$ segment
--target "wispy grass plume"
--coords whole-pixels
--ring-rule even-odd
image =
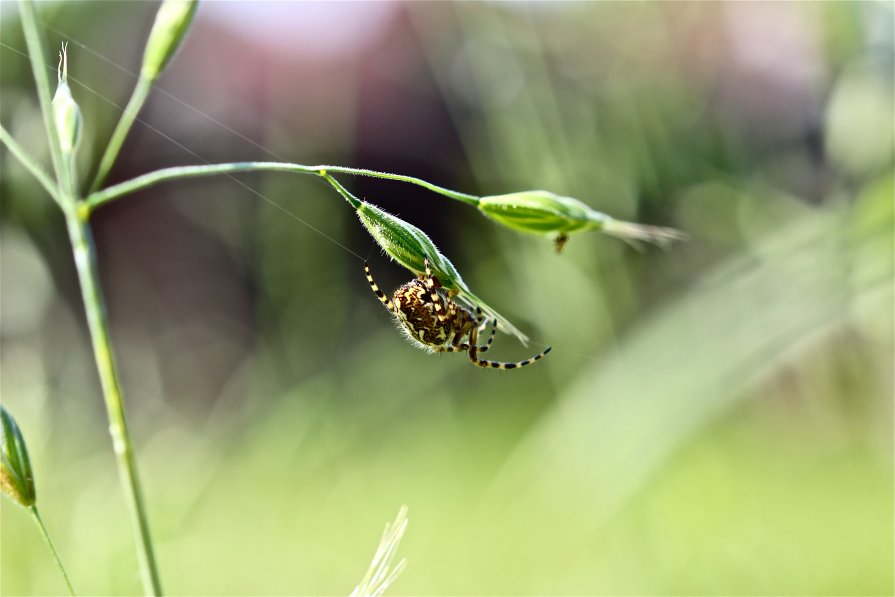
[[[406,565],[406,559],[402,558],[392,567],[393,562],[397,549],[408,523],[407,514],[407,506],[402,506],[399,511],[393,523],[387,523],[380,542],[372,561],[363,579],[351,593],[349,597],[374,597],[382,595],[385,591],[394,581]]]

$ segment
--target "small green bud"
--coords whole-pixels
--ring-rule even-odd
[[[32,471],[24,439],[15,421],[5,408],[0,404],[0,490],[16,502],[25,507],[30,507],[35,503],[36,495]]]
[[[415,274],[420,275],[425,273],[425,262],[428,257],[431,268],[444,289],[456,295],[458,301],[469,306],[481,308],[486,315],[497,320],[499,329],[514,335],[523,343],[527,343],[527,337],[507,320],[481,299],[471,292],[450,260],[439,251],[427,234],[417,227],[363,200],[357,207],[357,212],[362,224],[386,253],[401,265]]]
[[[453,291],[469,291],[453,264],[437,248],[427,234],[417,227],[365,201],[356,210],[362,223],[385,252],[401,265],[415,274],[420,275],[425,273],[425,259],[428,258],[431,268],[438,274],[439,280],[445,289]]]
[[[78,104],[73,98],[67,79],[68,72],[67,63],[67,46],[63,44],[59,57],[59,64],[57,68],[58,85],[52,103],[54,118],[62,151],[66,156],[74,153],[80,140],[82,119]]]
[[[548,191],[536,190],[480,198],[479,208],[485,215],[506,226],[519,231],[538,234],[567,233],[585,229],[599,229],[609,217],[596,211],[577,199],[560,196]]]
[[[618,221],[603,213],[596,211],[577,199],[557,195],[548,191],[534,190],[480,198],[478,207],[485,215],[499,223],[518,231],[535,234],[555,234],[557,253],[561,250],[571,233],[588,230],[596,230],[625,239],[651,242],[664,246],[684,236],[677,230]]]
[[[186,34],[195,14],[198,4],[196,0],[165,0],[159,9],[145,48],[140,76],[151,81],[156,79],[163,71],[175,53]]]

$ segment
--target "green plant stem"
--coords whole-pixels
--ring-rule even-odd
[[[90,187],[91,193],[99,189],[104,182],[118,155],[130,129],[137,117],[151,90],[153,81],[141,75],[138,80],[131,96],[117,124],[107,145],[98,167],[96,175]]]
[[[55,184],[39,165],[26,151],[22,146],[18,144],[9,132],[0,123],[0,140],[20,162],[39,182],[56,202],[61,206],[63,201],[61,193]]]
[[[76,594],[68,575],[63,565],[56,549],[51,539],[44,523],[35,504],[28,508],[31,513],[34,520],[54,559],[57,566],[61,572],[69,592],[73,596]]]
[[[355,210],[359,208],[361,204],[361,201],[348,191],[336,180],[326,172],[324,171],[319,175],[326,180]]]
[[[418,178],[410,176],[382,172],[373,170],[348,167],[334,166],[324,166],[315,166],[316,171],[323,170],[330,173],[337,173],[371,177],[391,180],[410,183],[424,188],[450,198],[461,201],[474,206],[478,205],[480,197],[473,195],[451,190],[428,182]]]
[[[477,206],[480,200],[478,196],[453,191],[414,177],[356,168],[326,165],[310,166],[279,162],[236,162],[229,163],[172,167],[154,171],[90,194],[85,201],[91,211],[100,206],[132,193],[165,181],[243,172],[272,171],[317,175],[325,179],[327,174],[336,173],[373,177],[404,182],[417,185],[447,197]]]
[[[137,552],[144,589],[147,594],[160,595],[162,591],[153,550],[145,507],[140,486],[135,456],[127,426],[124,404],[111,344],[108,321],[97,269],[95,247],[88,221],[89,212],[82,203],[65,211],[66,221],[74,255],[76,268],[85,306],[95,359],[98,370],[108,415],[114,451],[136,541]]]
[[[47,134],[52,162],[57,181],[65,181],[66,186],[71,180],[63,155],[51,107],[52,100],[51,87],[43,57],[45,55],[43,39],[38,31],[34,5],[31,0],[20,0],[20,12],[23,30],[38,94],[40,106]],[[71,188],[63,189],[73,196]]]
[[[137,554],[145,593],[161,595],[161,587],[151,542],[143,498],[140,489],[135,458],[127,428],[123,400],[113,357],[104,300],[101,292],[96,264],[95,248],[88,222],[90,212],[85,203],[79,201],[70,162],[64,159],[52,109],[51,87],[42,58],[45,54],[42,39],[38,32],[34,4],[29,0],[20,0],[21,19],[50,148],[57,184],[59,202],[64,212],[85,307],[92,343],[110,423],[110,432],[137,546]]]

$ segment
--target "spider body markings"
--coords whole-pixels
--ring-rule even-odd
[[[479,334],[490,323],[483,318],[481,309],[477,309],[475,315],[452,299],[455,292],[445,291],[437,278],[432,273],[427,258],[425,262],[426,272],[398,288],[390,299],[375,283],[367,262],[364,265],[366,277],[373,291],[385,307],[396,317],[401,329],[413,343],[430,352],[466,352],[474,366],[508,370],[530,365],[550,352],[550,347],[528,359],[516,362],[505,362],[480,359],[477,354],[487,351],[493,342],[497,323],[496,319],[490,322],[491,331],[487,341],[483,345],[478,344]]]

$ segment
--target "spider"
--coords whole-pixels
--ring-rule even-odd
[[[551,351],[551,346],[531,358],[516,362],[504,362],[479,359],[478,353],[486,352],[492,345],[498,320],[491,321],[489,338],[484,345],[478,345],[478,335],[489,323],[483,316],[481,309],[477,308],[475,314],[451,299],[457,291],[446,291],[431,271],[428,258],[425,259],[425,273],[398,288],[391,299],[378,287],[373,278],[368,263],[363,264],[367,279],[373,291],[386,308],[395,316],[403,331],[411,341],[430,352],[466,352],[474,365],[481,367],[507,370],[527,366],[542,358]]]

